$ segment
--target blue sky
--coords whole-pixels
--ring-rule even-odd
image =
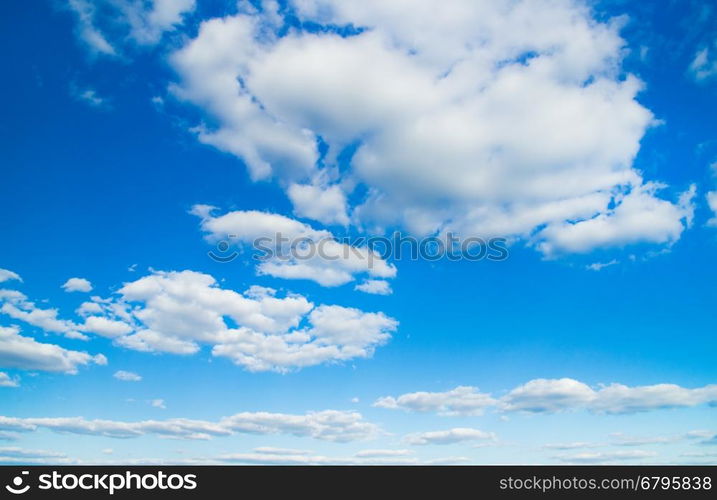
[[[553,1],[527,2],[429,2],[338,2],[318,0],[272,2],[60,0],[2,5],[2,35],[7,59],[2,91],[0,261],[0,460],[4,463],[714,463],[717,458],[715,336],[717,223],[717,13],[710,2]],[[509,240],[509,259],[498,262],[348,258],[258,262],[251,258],[250,241],[280,233],[313,240],[390,234],[395,231],[418,238],[451,233]],[[224,264],[208,258],[220,241],[230,241],[240,257]]]

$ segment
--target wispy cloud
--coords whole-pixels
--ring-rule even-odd
[[[115,378],[122,381],[133,382],[138,382],[142,380],[142,377],[136,373],[122,370],[118,370],[120,371],[115,372],[113,376]]]
[[[619,261],[615,259],[612,260],[607,262],[597,262],[587,265],[586,270],[599,271],[605,268],[613,266],[619,264]]]

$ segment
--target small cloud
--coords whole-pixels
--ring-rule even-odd
[[[12,280],[16,280],[22,282],[22,280],[20,276],[16,273],[9,270],[3,269],[0,268],[0,283],[6,281]]]
[[[650,52],[650,50],[648,46],[642,45],[639,49],[639,57],[642,62],[646,62],[648,59]]]
[[[93,301],[91,302],[84,302],[77,308],[75,312],[79,315],[85,317],[95,314],[102,314],[104,311],[103,307],[98,303]]]
[[[459,386],[451,390],[443,392],[427,392],[423,391],[404,394],[396,397],[390,396],[381,397],[373,403],[373,407],[395,410],[399,409],[416,412],[436,412],[441,415],[450,416],[475,416],[483,414],[486,408],[494,406],[499,403],[489,394],[480,392],[477,387],[467,386]]]
[[[486,441],[490,440],[495,441],[496,437],[495,434],[471,428],[452,428],[454,429],[417,433],[408,435],[404,438],[404,442],[411,445],[427,445],[431,444],[444,445],[473,441]]]
[[[12,377],[8,375],[8,374],[4,372],[0,372],[0,387],[19,387],[19,377]]]
[[[81,92],[78,96],[78,98],[86,102],[94,107],[103,107],[106,103],[105,99],[97,95],[96,90],[88,89]]]
[[[359,403],[360,399],[357,397],[352,397],[350,401],[355,404]]]
[[[608,262],[597,262],[586,266],[586,269],[589,270],[595,271],[599,271],[605,268],[619,264],[619,260],[614,259]]]
[[[697,52],[689,68],[689,71],[695,81],[702,82],[716,75],[717,75],[717,56],[715,56],[715,51],[709,48],[705,48]]]
[[[78,278],[74,277],[67,280],[61,287],[67,292],[90,292],[93,288],[91,282],[86,279],[82,278]]]
[[[114,453],[114,450],[111,448],[107,448],[102,450],[102,453],[106,455],[110,455]]]
[[[73,98],[79,102],[85,103],[91,107],[98,109],[108,109],[110,106],[109,100],[99,95],[96,90],[89,88],[81,88],[71,83],[70,89],[70,93]]]
[[[113,376],[117,379],[122,381],[133,382],[138,382],[142,380],[141,376],[135,373],[122,370],[118,370],[120,371],[115,372]]]
[[[362,283],[355,286],[355,290],[361,291],[366,293],[380,295],[390,295],[392,291],[391,287],[388,281],[382,280],[367,279]]]
[[[154,399],[150,401],[150,405],[155,408],[162,409],[166,409],[165,401],[162,399]]]

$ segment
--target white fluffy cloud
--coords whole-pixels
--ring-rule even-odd
[[[692,407],[706,404],[717,405],[717,384],[691,389],[672,384],[660,384],[632,387],[617,383],[602,385],[595,389],[584,383],[570,378],[556,379],[535,379],[513,389],[500,398],[496,398],[473,387],[461,386],[446,392],[424,392],[408,393],[397,397],[389,396],[380,398],[374,403],[375,407],[420,412],[431,412],[451,416],[479,415],[489,408],[494,408],[504,412],[550,413],[565,411],[583,410],[603,414],[628,414],[668,408]]]
[[[113,339],[116,344],[131,349],[148,352],[164,352],[187,355],[197,353],[203,345],[211,346],[213,356],[226,357],[250,371],[272,371],[286,372],[297,368],[372,356],[375,349],[386,343],[397,328],[398,322],[382,313],[365,312],[358,309],[334,305],[315,305],[303,296],[290,293],[280,298],[272,288],[253,286],[243,293],[221,288],[211,276],[193,271],[173,272],[158,271],[121,287],[112,298],[93,297],[75,310],[85,321],[81,323],[59,319],[57,309],[40,309],[23,294],[13,290],[0,290],[0,312],[49,332],[60,333],[72,338],[87,339],[83,332]]]
[[[389,282],[385,280],[368,279],[355,286],[355,290],[361,291],[366,293],[378,295],[389,295],[393,292]]]
[[[396,409],[403,409],[408,411],[425,412],[434,412],[444,415],[480,415],[484,413],[485,409],[496,405],[497,401],[489,395],[479,392],[477,388],[466,386],[460,386],[446,392],[419,392],[404,394],[396,398],[390,396],[380,398],[372,405],[379,408]]]
[[[371,356],[375,348],[385,343],[397,326],[397,322],[381,313],[367,313],[357,309],[327,305],[316,306],[303,296],[291,294],[280,298],[273,289],[253,287],[243,294],[220,288],[211,276],[190,271],[177,272],[158,272],[124,285],[118,292],[123,302],[134,304],[131,314],[137,324],[133,333],[116,338],[118,344],[137,350],[190,354],[198,351],[200,343],[211,345],[213,355],[226,357],[252,371],[276,370],[285,371],[295,368]],[[229,326],[224,318],[229,318],[236,326]]]
[[[369,0],[296,0],[289,2],[299,19],[326,27],[312,32],[295,28],[280,36],[281,17],[274,7],[258,12],[252,9],[203,22],[197,36],[172,55],[171,62],[180,79],[171,89],[178,98],[204,109],[214,126],[197,126],[198,140],[241,157],[254,179],[276,178],[287,191],[297,214],[329,223],[344,223],[344,201],[361,184],[366,195],[350,208],[353,221],[371,227],[401,226],[422,234],[448,230],[468,235],[521,237],[545,253],[576,252],[643,242],[667,245],[678,239],[692,217],[691,195],[658,197],[658,184],[646,182],[632,164],[646,130],[655,123],[652,113],[635,100],[643,85],[634,76],[621,74],[623,46],[618,22],[598,22],[584,2],[577,0],[449,0],[437,10],[431,3]],[[331,26],[361,27],[350,36],[339,36]],[[354,148],[347,168],[339,167],[339,156],[348,148]],[[317,142],[325,144],[327,153],[320,156]]]
[[[275,370],[284,371],[290,368],[315,365],[325,362],[333,362],[370,357],[376,347],[386,343],[397,326],[397,322],[381,313],[366,313],[357,309],[338,306],[329,306],[321,305],[312,310],[308,317],[310,327],[294,330],[282,335],[266,335],[249,330],[237,331],[235,337],[226,339],[224,343],[216,345],[212,351],[215,356],[225,356],[253,371]]]
[[[568,378],[561,379],[535,379],[510,391],[503,399],[503,408],[507,411],[546,412],[554,412],[566,409],[584,407],[595,398],[595,391],[589,386],[576,380]]]
[[[488,433],[477,429],[469,428],[455,428],[447,430],[426,432],[411,434],[404,438],[405,442],[412,445],[428,445],[432,444],[439,445],[445,445],[471,441],[486,441],[495,440],[496,436],[492,433]]]
[[[326,187],[317,186],[308,184],[293,184],[288,187],[287,193],[294,207],[294,210],[297,216],[313,219],[328,225],[335,224],[346,226],[349,222],[349,218],[347,214],[346,196],[343,190],[337,185]]]
[[[79,328],[83,331],[96,334],[104,337],[115,338],[129,334],[133,331],[133,327],[125,322],[100,316],[89,316]]]
[[[0,387],[19,387],[19,382],[18,378],[9,376],[6,372],[0,372]]]
[[[546,412],[554,412],[566,410],[587,409],[592,412],[617,414],[626,413],[634,413],[667,408],[689,407],[705,404],[717,404],[717,385],[709,385],[699,388],[689,389],[673,384],[661,384],[631,387],[616,383],[604,386],[596,390],[585,384],[572,379],[535,379],[513,390],[501,400],[505,411]]]
[[[164,32],[170,31],[183,23],[185,15],[194,11],[196,4],[196,0],[153,0],[149,2],[137,2],[124,4],[124,12],[126,20],[130,27],[130,36],[140,44],[149,45],[157,43]]]
[[[88,279],[74,277],[67,280],[61,287],[67,292],[90,292],[93,288],[91,283]]]
[[[337,241],[329,231],[317,230],[308,225],[281,215],[256,211],[235,211],[216,217],[212,216],[213,207],[198,205],[193,208],[192,213],[200,217],[202,230],[206,232],[208,241],[212,242],[223,241],[230,243],[252,245],[256,243],[265,258],[256,268],[259,273],[287,279],[303,279],[312,280],[324,286],[337,286],[353,281],[356,274],[367,274],[372,277],[391,278],[397,274],[395,266],[386,262],[366,247],[356,247]]]
[[[71,321],[58,318],[59,313],[57,309],[44,309],[38,308],[34,302],[28,300],[27,296],[18,291],[14,290],[0,289],[0,313],[7,315],[14,319],[22,321],[39,328],[47,332],[62,334],[68,338],[83,339],[87,338],[79,331],[79,326]]]
[[[367,423],[359,413],[350,411],[325,410],[304,415],[295,415],[263,412],[253,413],[241,413],[221,420],[225,427],[235,432],[258,434],[289,434],[297,436],[307,436],[315,439],[338,442],[346,442],[373,438],[380,434],[380,430],[375,424]]]
[[[690,389],[673,384],[659,384],[648,386],[630,387],[622,384],[614,383],[598,389],[594,399],[589,406],[590,411],[601,413],[632,413],[667,408],[691,407],[706,404],[717,405],[717,385],[708,385],[700,388]]]
[[[14,319],[22,321],[48,332],[62,334],[67,337],[77,339],[85,340],[88,338],[80,332],[81,326],[71,321],[58,318],[59,311],[53,308],[47,309],[42,309],[38,307],[21,292],[14,290],[0,289],[0,313],[7,315]]]
[[[213,437],[237,434],[250,434],[265,435],[278,434],[312,438],[325,441],[344,442],[372,439],[381,433],[379,426],[364,420],[360,413],[329,410],[302,414],[291,414],[260,412],[247,412],[237,414],[214,421],[183,419],[151,420],[131,422],[108,420],[90,420],[80,417],[54,418],[24,418],[0,416],[0,428],[18,432],[28,432],[46,429],[64,433],[94,435],[115,438],[128,438],[146,435],[155,435],[180,439],[209,439]]]
[[[22,281],[21,277],[16,273],[12,271],[0,268],[0,283],[7,281],[13,280]]]
[[[93,302],[83,302],[77,310],[76,308],[76,313],[81,316],[86,317],[93,314],[103,314],[104,310],[101,304],[97,302],[91,301]]]
[[[120,371],[115,372],[113,376],[115,378],[122,381],[133,382],[138,382],[142,380],[142,377],[136,373],[122,370],[118,370]]]
[[[584,253],[596,247],[622,246],[640,242],[648,242],[669,245],[678,240],[685,228],[691,226],[694,209],[693,200],[696,190],[694,185],[681,196],[678,203],[674,204],[656,197],[655,192],[660,186],[648,183],[634,189],[628,194],[621,198],[616,207],[593,218],[575,223],[567,222],[550,225],[541,233],[546,240],[540,244],[541,251],[548,255],[558,252]]]
[[[69,350],[53,344],[39,342],[30,337],[21,336],[18,329],[14,327],[0,327],[0,367],[15,368],[26,370],[34,370],[74,374],[78,372],[78,367],[93,364],[103,365],[107,363],[106,357],[101,354],[93,355],[83,352]]]

